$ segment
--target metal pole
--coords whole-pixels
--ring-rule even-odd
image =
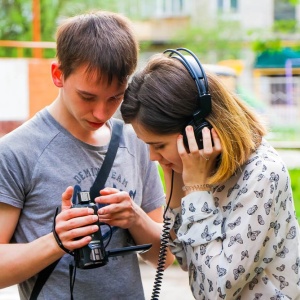
[[[33,41],[39,42],[40,40],[41,42],[41,35],[40,16],[40,0],[32,0],[32,12],[33,16],[32,20],[33,32]],[[36,58],[42,58],[42,49],[40,48],[34,48],[33,51],[33,57]]]

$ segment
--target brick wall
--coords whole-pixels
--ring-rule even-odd
[[[29,101],[29,118],[31,117],[38,111],[52,102],[56,97],[58,93],[58,88],[53,84],[51,76],[51,64],[52,60],[42,59],[32,59],[28,61],[29,65],[28,71]]]
[[[33,116],[37,112],[52,102],[56,97],[58,93],[58,88],[53,84],[51,76],[51,63],[54,59],[0,59],[0,70],[3,69],[8,72],[3,72],[1,85],[4,92],[1,96],[0,103],[0,108],[2,112],[0,119],[0,137],[16,128],[25,121]],[[4,75],[9,72],[9,76]]]

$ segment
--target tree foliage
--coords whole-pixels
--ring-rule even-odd
[[[1,10],[0,11],[0,38],[3,40],[30,40],[32,35],[30,25],[32,18],[30,1],[18,0],[1,0],[0,3]]]
[[[88,0],[84,1],[78,0],[40,0],[40,18],[41,22],[40,27],[41,41],[54,41],[57,26],[62,19],[80,13],[95,9],[116,10],[117,0],[112,0],[108,1],[104,0]],[[33,0],[0,0],[0,40],[32,41],[33,37],[33,8],[32,10]],[[16,56],[16,49],[6,48],[0,48],[0,56]],[[28,49],[24,51],[24,56],[30,56],[32,50]],[[53,51],[46,51],[46,56],[53,56]]]
[[[252,47],[254,51],[261,51],[268,48],[277,49],[281,47],[280,42],[280,37],[276,36],[276,33],[280,34],[285,33],[287,34],[295,32],[297,28],[295,20],[279,20],[274,22],[274,26],[267,34],[267,38],[265,33],[248,34],[242,31],[238,22],[219,19],[209,26],[198,26],[191,24],[186,28],[176,34],[170,43],[186,47],[201,55],[205,59],[210,62],[214,62],[219,60],[233,58],[240,58],[245,41],[253,40]],[[54,41],[56,29],[61,20],[67,17],[90,10],[99,9],[124,12],[133,19],[141,17],[138,13],[141,7],[130,5],[131,1],[109,0],[39,0],[41,11],[41,41]],[[0,0],[0,40],[31,41],[33,36],[33,19],[32,10],[33,0]],[[6,48],[0,48],[0,56],[16,56],[16,49]],[[300,0],[274,0],[283,3],[288,3],[294,5],[299,4]],[[51,49],[43,52],[46,57],[53,57],[55,51]],[[146,42],[141,45],[142,49],[147,50],[152,44]],[[24,50],[24,56],[31,56],[31,49]]]
[[[177,33],[173,40],[173,43],[177,44],[190,49],[201,56],[206,62],[213,63],[225,59],[233,59],[240,58],[242,47],[243,49],[243,40],[244,34],[238,23],[234,21],[228,21],[220,19],[217,19],[215,23],[210,26],[192,26],[190,25]]]

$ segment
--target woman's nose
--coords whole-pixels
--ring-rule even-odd
[[[160,161],[158,160],[162,157],[161,156],[157,151],[154,150],[156,149],[153,149],[153,146],[149,146],[150,154],[150,160],[153,161]]]

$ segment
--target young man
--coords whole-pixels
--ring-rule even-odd
[[[121,248],[130,245],[152,243],[152,248],[141,256],[156,266],[159,251],[164,195],[155,164],[148,161],[148,150],[144,143],[138,140],[129,126],[125,125],[116,157],[103,190],[96,201],[102,204],[110,204],[98,210],[98,216],[94,215],[92,209],[82,208],[70,209],[73,190],[72,186],[79,184],[82,190],[89,190],[93,183],[105,157],[110,139],[113,122],[112,117],[122,100],[127,84],[128,78],[134,71],[137,61],[138,46],[128,20],[117,14],[106,12],[96,12],[70,18],[60,26],[57,32],[57,62],[53,62],[51,71],[53,82],[59,89],[58,96],[49,107],[43,109],[33,118],[0,140],[0,158],[1,162],[0,185],[0,288],[19,283],[20,299],[29,299],[31,293],[39,272],[58,259],[61,258],[41,291],[38,299],[66,299],[70,298],[69,275],[69,264],[74,260],[73,256],[66,254],[58,244],[52,232],[52,226],[56,207],[63,207],[56,219],[55,231],[64,248],[71,252],[86,245],[92,240],[89,235],[99,230],[98,226],[93,225],[97,219],[110,225],[113,233],[107,249]],[[73,296],[77,299],[144,299],[137,255],[115,256],[103,267],[86,270],[77,269]],[[168,252],[167,265],[173,261],[172,255]]]

